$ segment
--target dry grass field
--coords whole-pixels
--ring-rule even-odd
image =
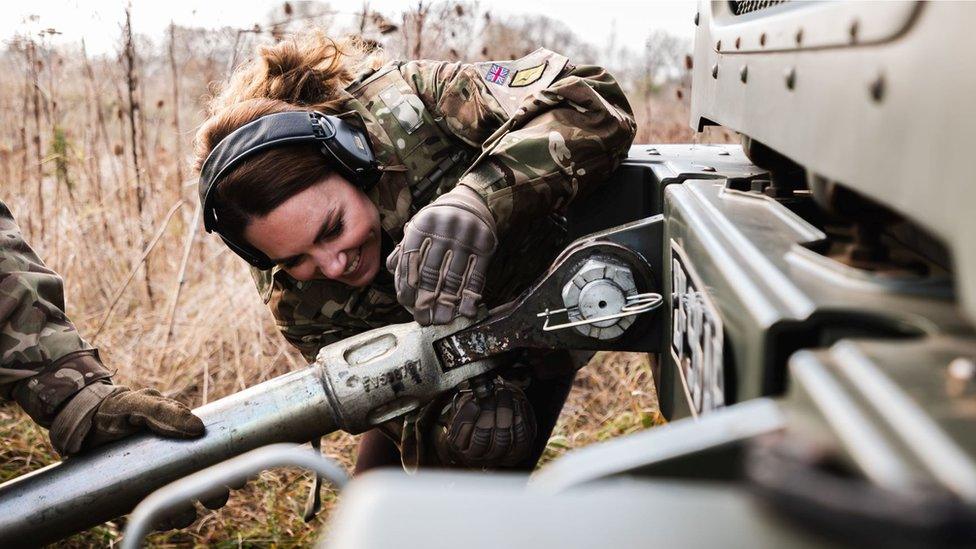
[[[270,32],[174,28],[162,43],[138,37],[120,39],[119,56],[87,56],[79,47],[47,47],[44,36],[33,35],[7,44],[0,58],[4,77],[0,82],[0,198],[10,206],[37,253],[66,279],[68,312],[84,336],[99,348],[104,362],[116,371],[115,382],[135,387],[153,387],[194,407],[303,366],[304,361],[277,333],[270,314],[259,299],[243,263],[198,226],[194,179],[186,161],[193,132],[202,119],[202,103],[211,83],[224,78],[229,67],[248,56],[256,41],[278,39],[285,31],[272,27]],[[154,534],[152,546],[302,546],[310,544],[328,517],[328,510],[309,525],[299,518],[307,487],[306,475],[292,471],[267,472],[233,495],[226,508],[201,512],[197,521],[184,531]],[[581,372],[544,457],[548,461],[571,449],[660,423],[648,357],[636,354],[600,353]],[[731,137],[721,133],[694,135],[688,127],[687,90],[676,80],[631,98],[641,125],[638,143],[725,141]],[[0,482],[57,460],[43,430],[35,426],[15,405],[0,404]],[[384,32],[382,15],[363,14],[364,33],[373,33],[394,57],[418,52],[425,57],[465,56],[465,52],[441,52],[412,40],[405,28],[423,28],[423,13],[394,31]],[[113,545],[124,521],[99,526],[68,541],[67,546]],[[339,434],[328,437],[323,451],[351,468],[355,437]]]

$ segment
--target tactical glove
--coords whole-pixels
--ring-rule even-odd
[[[192,438],[202,435],[205,429],[203,422],[184,405],[174,400],[162,396],[158,391],[151,389],[131,390],[125,387],[102,383],[95,383],[85,387],[74,396],[57,415],[50,430],[51,440],[56,450],[63,456],[73,455],[84,449],[91,448],[129,435],[146,428],[159,435],[169,438]]]
[[[435,445],[441,460],[445,464],[479,468],[513,466],[527,458],[532,451],[536,433],[536,420],[531,406],[521,388],[498,380],[488,395],[480,398],[470,391],[461,391],[442,416],[446,420],[438,430]]]
[[[474,318],[485,282],[485,274],[490,260],[497,246],[496,230],[494,220],[483,199],[473,190],[464,186],[458,186],[417,212],[405,226],[403,239],[387,259],[387,267],[394,276],[395,286],[398,301],[413,312],[416,321],[422,325],[448,323],[459,315]]]

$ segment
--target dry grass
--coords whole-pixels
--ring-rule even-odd
[[[277,333],[269,312],[259,300],[243,263],[194,224],[195,187],[179,180],[189,169],[176,152],[189,150],[189,131],[201,122],[201,101],[210,82],[223,78],[232,51],[226,42],[240,46],[241,34],[195,33],[175,28],[176,47],[149,56],[140,50],[146,46],[136,39],[132,53],[140,61],[127,81],[127,63],[105,58],[88,60],[76,50],[58,51],[32,41],[12,44],[0,58],[0,70],[21,77],[0,79],[0,198],[11,207],[35,250],[66,279],[68,310],[82,334],[98,346],[105,363],[116,370],[115,382],[138,387],[151,386],[194,407],[303,366],[305,361]],[[660,423],[647,356],[606,352],[581,372],[544,457],[548,461],[571,449]],[[204,512],[190,529],[154,535],[152,546],[298,546],[311,544],[335,497],[326,498],[327,512],[308,526],[299,519],[307,485],[301,472],[268,472],[232,496],[229,506],[215,512]],[[45,433],[12,404],[0,405],[0,482],[56,461]],[[724,141],[731,137],[723,134],[694,135],[688,127],[687,93],[682,101],[674,91],[630,100],[637,110],[640,143]],[[120,524],[107,524],[70,539],[66,546],[111,545],[118,537]],[[347,434],[334,434],[325,445],[327,453],[351,468],[355,440]],[[144,249],[156,234],[159,240],[142,262]],[[187,244],[191,245],[185,272],[180,268]],[[181,276],[187,282],[175,302]]]

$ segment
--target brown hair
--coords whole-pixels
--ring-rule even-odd
[[[337,113],[342,101],[339,91],[348,86],[359,73],[371,68],[378,68],[385,59],[380,51],[368,51],[358,39],[333,40],[320,31],[313,31],[278,43],[258,47],[256,56],[236,69],[227,84],[212,97],[208,104],[208,117],[197,132],[195,139],[195,166],[197,171],[219,141],[240,127],[264,115],[287,111],[310,110]],[[244,230],[251,217],[265,215],[291,197],[325,178],[332,170],[314,144],[271,148],[248,159],[223,178],[216,187],[218,230],[227,237],[242,243]]]

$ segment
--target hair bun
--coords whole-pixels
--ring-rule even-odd
[[[336,91],[336,85],[349,77],[342,73],[342,59],[346,54],[335,41],[320,33],[314,33],[302,39],[290,39],[271,45],[261,47],[258,52],[266,71],[266,93],[268,98],[281,100],[300,105],[316,105],[330,100]]]
[[[259,46],[256,56],[236,67],[229,81],[215,88],[208,105],[208,117],[236,108],[238,104],[254,99],[271,99],[302,109],[312,109],[334,114],[345,107],[346,97],[339,92],[365,70],[378,68],[386,57],[379,51],[367,51],[360,41],[354,38],[333,40],[320,30],[312,30],[294,36],[275,44]]]

